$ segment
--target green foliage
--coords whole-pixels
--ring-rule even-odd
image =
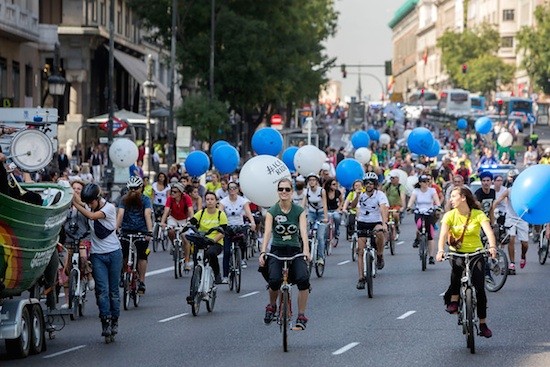
[[[550,38],[550,4],[538,5],[534,12],[536,27],[531,27],[523,26],[516,36],[517,40],[517,45],[516,50],[523,55],[522,66],[526,71],[528,75],[538,89],[542,90],[546,94],[550,94],[550,44],[548,41]]]
[[[437,46],[442,50],[442,63],[453,85],[476,92],[487,93],[496,89],[496,81],[499,77],[502,84],[509,83],[513,78],[514,67],[506,64],[500,59],[496,55],[500,45],[500,37],[498,31],[488,24],[483,24],[477,28],[468,28],[459,33],[448,30],[437,40]],[[462,64],[468,65],[467,74],[462,74]]]
[[[197,140],[213,142],[225,136],[229,126],[228,119],[227,107],[224,103],[217,100],[210,101],[208,97],[196,94],[186,98],[181,106],[176,112],[176,119],[184,125],[192,127],[194,136]]]

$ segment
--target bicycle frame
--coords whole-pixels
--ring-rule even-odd
[[[181,226],[171,227],[171,226],[166,228],[175,230],[175,237],[172,243],[172,253],[174,264],[174,275],[176,279],[183,276],[183,272],[184,252],[183,244],[182,233],[186,231],[188,228],[187,226]]]
[[[145,240],[146,236],[140,233],[136,234],[132,233],[122,235],[129,240],[129,249],[127,262],[124,269],[124,299],[123,301],[124,309],[128,310],[130,298],[134,300],[134,306],[137,307],[139,303],[140,296],[137,289],[138,287],[137,283],[139,278],[139,274],[137,270],[137,265],[138,261],[137,254],[137,250],[135,245],[135,241],[140,240]]]

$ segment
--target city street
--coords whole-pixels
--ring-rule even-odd
[[[138,307],[121,312],[120,331],[114,344],[104,345],[96,305],[90,301],[83,318],[72,321],[49,342],[47,352],[21,360],[7,360],[5,346],[0,346],[0,359],[2,367],[21,366],[129,366],[188,366],[204,364],[210,366],[403,366],[537,366],[550,365],[550,318],[546,317],[550,293],[547,285],[550,263],[542,266],[537,261],[536,246],[532,245],[525,269],[518,269],[518,275],[509,277],[503,289],[496,293],[489,293],[488,325],[493,331],[492,339],[476,338],[477,354],[470,354],[455,315],[445,313],[441,295],[448,285],[450,270],[448,262],[431,265],[422,273],[416,249],[412,249],[413,230],[412,215],[405,218],[395,257],[386,252],[386,265],[374,281],[374,298],[368,299],[366,291],[356,290],[357,272],[356,263],[352,262],[349,244],[343,240],[329,258],[323,279],[312,276],[312,289],[306,315],[310,318],[307,330],[290,332],[289,353],[283,353],[281,332],[276,324],[264,326],[263,318],[267,297],[264,280],[257,271],[257,259],[252,259],[244,273],[241,294],[231,293],[226,285],[220,285],[214,312],[208,313],[203,303],[198,317],[193,317],[185,299],[189,289],[190,275],[174,280],[168,252],[151,253],[146,293]]]

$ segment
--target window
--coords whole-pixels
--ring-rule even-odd
[[[100,24],[103,26],[107,25],[106,24],[106,6],[105,2],[101,2],[100,5]]]
[[[116,24],[117,33],[120,34],[122,34],[123,30],[122,7],[122,2],[119,0],[118,3],[117,9]]]
[[[7,60],[4,58],[0,58],[0,97],[5,98],[7,97],[7,83],[8,79],[7,74]]]
[[[124,28],[125,26],[125,31],[124,35],[127,37],[131,36],[130,35],[130,31],[131,17],[130,9],[128,5],[126,5],[125,8],[125,23]]]
[[[19,106],[20,94],[20,77],[21,75],[20,70],[20,66],[19,62],[14,61],[12,64],[12,86],[13,90],[14,106]]]
[[[26,65],[25,68],[25,96],[28,97],[32,97],[33,95],[33,69],[31,65]]]
[[[503,12],[503,21],[514,21],[515,11],[514,9],[504,9]]]
[[[512,37],[502,37],[501,40],[501,47],[504,48],[513,48],[514,44],[513,40],[515,39]]]
[[[96,0],[91,0],[89,3],[89,7],[92,17],[92,21],[95,23],[97,23],[97,5]]]

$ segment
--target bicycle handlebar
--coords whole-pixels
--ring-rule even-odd
[[[270,253],[265,253],[266,256],[272,257],[280,261],[292,261],[297,258],[301,257],[305,257],[305,254],[303,253],[298,253],[291,257],[280,257],[274,254]]]
[[[485,249],[481,249],[477,251],[472,253],[464,253],[450,252],[444,253],[443,259],[447,260],[451,257],[469,258],[472,257],[479,255],[485,255],[488,251]]]
[[[152,233],[148,231],[146,232],[134,232],[136,233],[121,232],[119,236],[121,237],[137,239],[144,239],[147,237],[152,237]]]

